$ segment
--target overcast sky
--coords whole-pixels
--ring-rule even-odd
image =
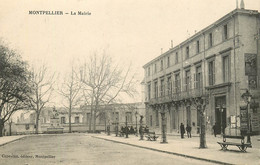
[[[188,38],[188,34],[193,35],[195,31],[199,31],[209,25],[236,8],[236,0],[144,0],[84,0],[0,0],[0,37],[12,47],[16,49],[22,54],[23,58],[31,63],[36,63],[43,60],[49,64],[53,69],[59,72],[63,72],[70,67],[71,60],[74,58],[79,59],[86,57],[92,52],[98,50],[105,49],[113,56],[124,64],[128,64],[131,60],[135,67],[138,71],[141,80],[143,76],[143,70],[142,66],[160,54],[162,47],[164,52],[169,50],[172,39],[174,46]],[[29,15],[30,10],[62,11],[70,13],[72,11],[89,11],[92,15],[61,15]],[[260,10],[260,0],[244,0],[246,9]]]

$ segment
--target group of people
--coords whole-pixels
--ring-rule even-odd
[[[181,138],[184,138],[185,130],[184,124],[182,123],[181,122],[180,128]],[[191,138],[191,129],[192,129],[190,125],[187,124],[186,129],[188,138]]]

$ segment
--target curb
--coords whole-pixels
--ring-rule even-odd
[[[23,136],[25,137],[21,137],[7,142],[0,144],[0,148],[1,147],[7,144],[20,140],[24,139],[28,136]]]
[[[215,160],[208,159],[192,156],[178,153],[174,152],[166,151],[158,149],[147,147],[142,146],[128,143],[118,141],[104,138],[100,137],[91,136],[91,137],[99,139],[113,142],[127,145],[140,148],[146,149],[159,152],[165,153],[173,155],[181,156],[187,158],[195,159],[198,160],[205,161],[218,164],[232,165],[234,164],[219,161]]]

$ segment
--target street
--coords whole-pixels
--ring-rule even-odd
[[[5,145],[0,148],[0,165],[31,165],[63,164],[67,165],[82,164],[86,165],[95,164],[111,164],[115,165],[118,164],[122,165],[145,164],[210,164],[207,162],[176,156],[167,154],[149,150],[111,142],[99,139],[92,138],[90,134],[63,134],[59,135],[41,135],[33,136]]]

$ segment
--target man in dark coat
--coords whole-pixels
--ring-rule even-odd
[[[183,123],[182,122],[180,126],[181,138],[184,138],[185,130]]]
[[[188,138],[191,138],[191,125],[190,127],[187,123],[186,129]]]

